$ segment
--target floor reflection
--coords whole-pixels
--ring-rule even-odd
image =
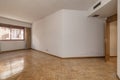
[[[24,59],[25,58],[21,57],[16,59],[11,59],[7,61],[0,62],[0,79],[6,79],[16,74],[21,72],[24,68]]]

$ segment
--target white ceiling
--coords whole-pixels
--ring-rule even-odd
[[[86,10],[90,7],[97,1],[99,0],[0,0],[0,16],[13,19],[19,20],[27,22],[32,22],[37,20],[56,11],[62,9],[69,9],[82,10]]]

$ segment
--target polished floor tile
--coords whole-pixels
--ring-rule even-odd
[[[21,51],[11,52],[0,54],[0,80],[118,80],[116,76],[116,58],[111,58],[110,62],[105,63],[104,58],[93,58],[75,59],[62,59],[45,54],[46,53],[39,52],[32,50],[25,50]]]

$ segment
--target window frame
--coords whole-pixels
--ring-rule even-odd
[[[0,23],[0,27],[2,27],[9,28],[10,30],[10,34],[11,32],[11,28],[12,29],[22,29],[24,34],[23,35],[23,39],[11,39],[11,34],[10,35],[10,39],[6,40],[0,40],[1,41],[25,41],[25,27],[21,26],[13,25]]]

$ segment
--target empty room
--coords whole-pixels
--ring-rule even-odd
[[[120,0],[0,0],[0,80],[120,80]]]

